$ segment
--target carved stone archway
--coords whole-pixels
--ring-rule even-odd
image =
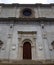
[[[23,45],[25,42],[29,42],[31,45],[31,53],[32,57],[31,55],[33,61],[36,57],[35,58],[36,54],[36,32],[24,32],[20,31],[19,33],[18,31],[18,42],[19,40],[18,47],[18,59],[22,60],[23,58]]]

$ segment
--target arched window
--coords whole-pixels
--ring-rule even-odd
[[[51,44],[54,50],[54,40]]]
[[[0,49],[2,47],[3,43],[0,39]]]

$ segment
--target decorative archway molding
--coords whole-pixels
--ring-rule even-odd
[[[32,46],[32,41],[30,39],[26,39],[22,41],[22,45],[23,44],[26,42],[29,42]]]
[[[25,42],[29,42],[31,45],[32,58],[32,60],[35,60],[36,56],[35,58],[36,54],[36,32],[22,32],[22,31],[18,33],[18,59],[22,60],[23,58],[23,45]]]
[[[34,45],[32,39],[25,39],[21,41],[22,42],[18,44],[20,45],[18,46],[23,47],[23,45],[25,42],[29,42],[31,45],[32,48],[33,46],[34,48],[35,44]]]

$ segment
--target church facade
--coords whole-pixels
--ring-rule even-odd
[[[16,61],[23,60],[27,60],[31,61],[29,60],[41,61],[45,61],[49,62],[54,63],[54,4],[0,4],[0,60],[4,60],[2,61],[7,60],[5,61],[9,60],[8,61],[14,60]]]

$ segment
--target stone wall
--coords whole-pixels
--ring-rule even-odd
[[[54,31],[53,27],[54,29],[54,24],[50,24],[52,25],[48,24],[47,25],[44,23],[40,23],[38,24],[35,22],[30,22],[32,23],[28,22],[29,23],[25,22],[22,22],[20,21],[14,24],[13,22],[11,23],[7,21],[5,22],[0,22],[0,40],[2,40],[4,44],[3,45],[0,50],[0,59],[12,59],[16,60],[14,59],[19,60],[19,59],[22,60],[22,58],[19,58],[19,54],[18,56],[19,52],[18,53],[19,49],[19,45],[18,47],[19,43],[19,39],[18,41],[19,36],[18,33],[19,31],[26,32],[33,32],[31,31],[36,32],[37,32],[36,37],[36,43],[35,41],[36,47],[35,45],[36,49],[35,47],[36,50],[34,54],[35,56],[32,57],[32,60],[41,60],[50,59],[54,59],[54,50],[51,45],[51,43],[54,39],[54,33],[53,35]],[[43,24],[44,24],[44,28],[42,28]]]
[[[36,14],[34,14],[35,18],[42,17],[50,18],[54,18],[54,6],[48,7],[40,7],[42,6],[36,7],[25,7],[25,5],[22,9],[22,7],[6,7],[0,6],[0,17],[6,18],[10,17],[14,17],[19,18],[21,13],[20,11],[25,8],[30,8],[34,10],[32,11]]]

